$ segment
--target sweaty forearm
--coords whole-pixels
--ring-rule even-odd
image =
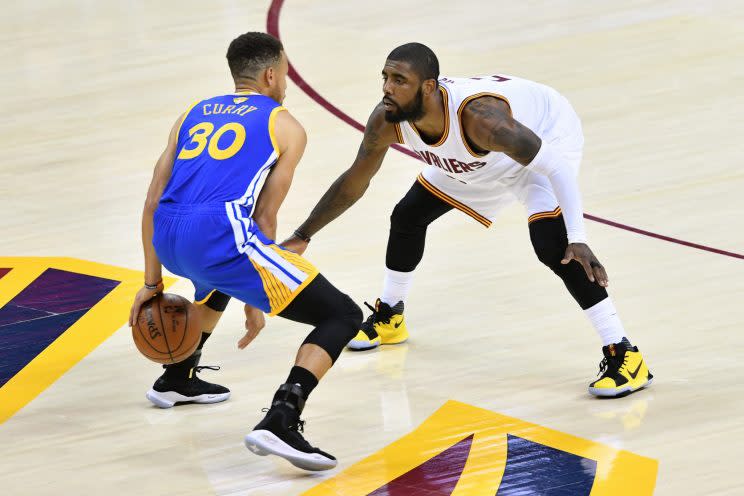
[[[351,184],[346,172],[335,181],[313,209],[310,215],[304,223],[297,229],[307,236],[312,236],[343,213],[357,201],[365,192],[368,184],[358,185]]]

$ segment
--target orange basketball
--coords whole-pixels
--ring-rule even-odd
[[[163,364],[171,364],[181,362],[194,353],[201,339],[201,333],[200,324],[193,305],[187,300],[179,295],[164,293],[156,296],[143,304],[132,330],[133,339],[139,351],[150,360]]]

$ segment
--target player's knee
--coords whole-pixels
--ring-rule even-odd
[[[545,219],[533,222],[529,225],[530,237],[534,251],[540,261],[545,265],[553,269],[557,268],[565,253],[565,249],[567,245],[563,232],[557,224],[557,222],[562,223],[562,218],[558,219]]]
[[[415,230],[426,230],[427,224],[415,209],[405,203],[405,199],[399,202],[394,208],[390,217],[391,229],[394,230],[405,231],[409,232]]]
[[[363,318],[363,313],[361,309],[348,295],[344,295],[344,309],[342,313],[342,318],[346,324],[348,337],[347,342],[354,337],[361,326]]]

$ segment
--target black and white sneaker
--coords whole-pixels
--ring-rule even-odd
[[[177,404],[184,403],[215,403],[227,400],[230,396],[230,390],[223,386],[204,381],[195,374],[205,369],[220,370],[218,366],[196,366],[199,356],[191,356],[186,361],[171,365],[164,365],[165,371],[156,381],[153,386],[146,394],[147,399],[160,408],[170,408]]]
[[[309,444],[302,434],[304,430],[304,421],[300,420],[300,412],[291,405],[281,401],[274,401],[271,407],[262,421],[256,425],[253,431],[245,436],[245,445],[252,452],[260,456],[265,456],[271,454],[284,458],[300,469],[311,471],[319,471],[328,470],[336,467],[338,462],[335,457]],[[282,385],[286,386],[297,386],[295,385]]]

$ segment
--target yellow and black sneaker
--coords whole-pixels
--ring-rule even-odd
[[[372,349],[381,345],[398,344],[407,341],[409,336],[403,314],[404,305],[402,300],[392,307],[383,302],[378,298],[374,307],[365,302],[366,306],[373,312],[362,325],[357,335],[346,345],[350,350],[359,351]]]
[[[653,377],[637,347],[632,346],[626,337],[619,343],[611,344],[602,348],[604,358],[600,363],[600,378],[590,384],[589,391],[592,395],[603,397],[621,397],[630,394],[651,384]]]

